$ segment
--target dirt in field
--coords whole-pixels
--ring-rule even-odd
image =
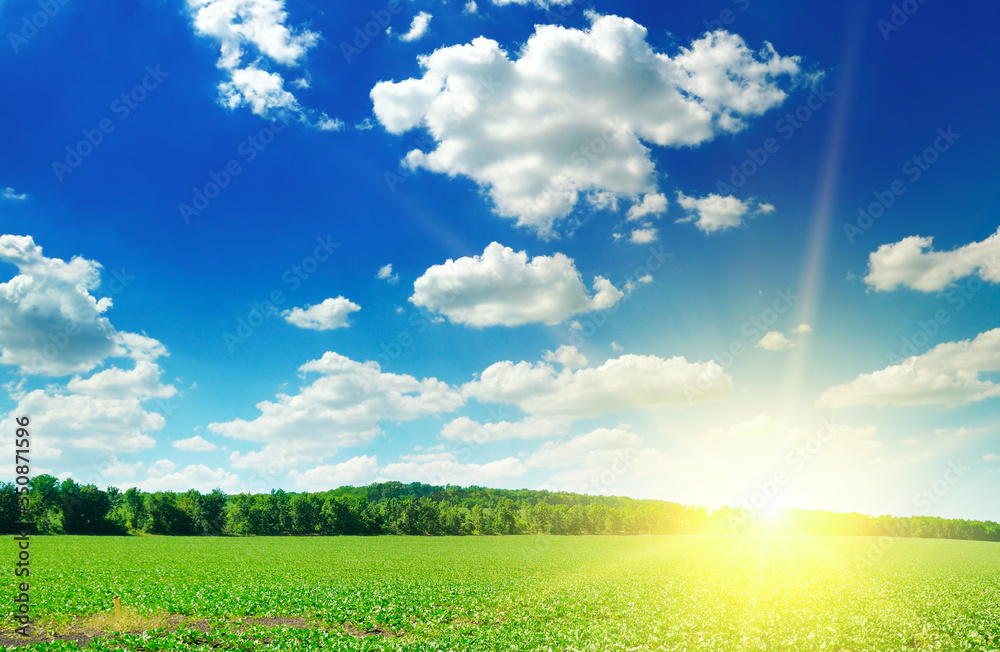
[[[29,629],[31,635],[23,636],[12,630],[0,631],[0,647],[21,647],[36,643],[56,641],[74,642],[83,647],[98,638],[110,636],[115,633],[142,634],[154,629],[172,632],[182,629],[193,629],[207,634],[214,628],[207,619],[171,614],[148,616],[127,615],[116,622],[114,616],[106,613],[74,619],[68,623],[35,623]],[[328,628],[326,624],[319,624],[302,617],[275,616],[271,617],[243,617],[231,619],[236,631],[245,630],[248,626],[283,627],[299,629]],[[381,636],[388,637],[399,637],[403,634],[379,628],[363,629],[351,623],[343,623],[344,632],[357,637]]]

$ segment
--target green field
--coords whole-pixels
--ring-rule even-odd
[[[1000,546],[992,542],[804,536],[482,537],[173,538],[147,537],[90,538],[63,536],[31,539],[33,616],[54,634],[72,637],[102,629],[125,629],[80,644],[96,650],[708,650],[1000,650]],[[77,642],[33,642],[27,650],[79,649]],[[11,569],[2,600],[13,605],[13,545],[5,544]],[[112,599],[119,594],[126,610],[119,620],[113,616]]]

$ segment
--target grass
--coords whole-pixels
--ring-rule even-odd
[[[46,628],[45,640],[28,645],[31,650],[68,650],[84,644],[95,650],[596,650],[792,650],[1000,650],[1000,545],[966,541],[790,536],[540,537],[388,538],[120,538],[36,537],[31,540],[33,616]],[[13,605],[12,570],[0,600]],[[116,619],[113,596],[120,595],[126,612]]]

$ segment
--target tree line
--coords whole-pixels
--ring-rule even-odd
[[[227,495],[219,489],[203,494],[193,489],[186,492],[143,492],[133,487],[123,492],[113,486],[106,489],[40,474],[30,481],[27,492],[19,494],[14,483],[0,483],[0,529],[8,533],[22,530],[26,521],[34,532],[43,534],[166,535],[350,535],[707,534],[776,532],[812,534],[920,537],[1000,541],[1000,523],[922,516],[901,517],[784,509],[777,517],[726,507],[714,510],[664,501],[531,490],[513,490],[388,482],[309,493],[291,493],[278,489],[266,494]]]

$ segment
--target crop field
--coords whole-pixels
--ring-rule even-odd
[[[789,650],[1000,650],[1000,545],[985,542],[821,536],[475,537],[335,537],[281,538],[33,537],[30,575],[34,641],[26,645],[7,627],[2,643],[32,650],[392,650],[594,650]],[[1,597],[9,612],[14,599],[13,544],[4,544],[11,568]],[[120,595],[123,609],[116,615],[112,598]]]

